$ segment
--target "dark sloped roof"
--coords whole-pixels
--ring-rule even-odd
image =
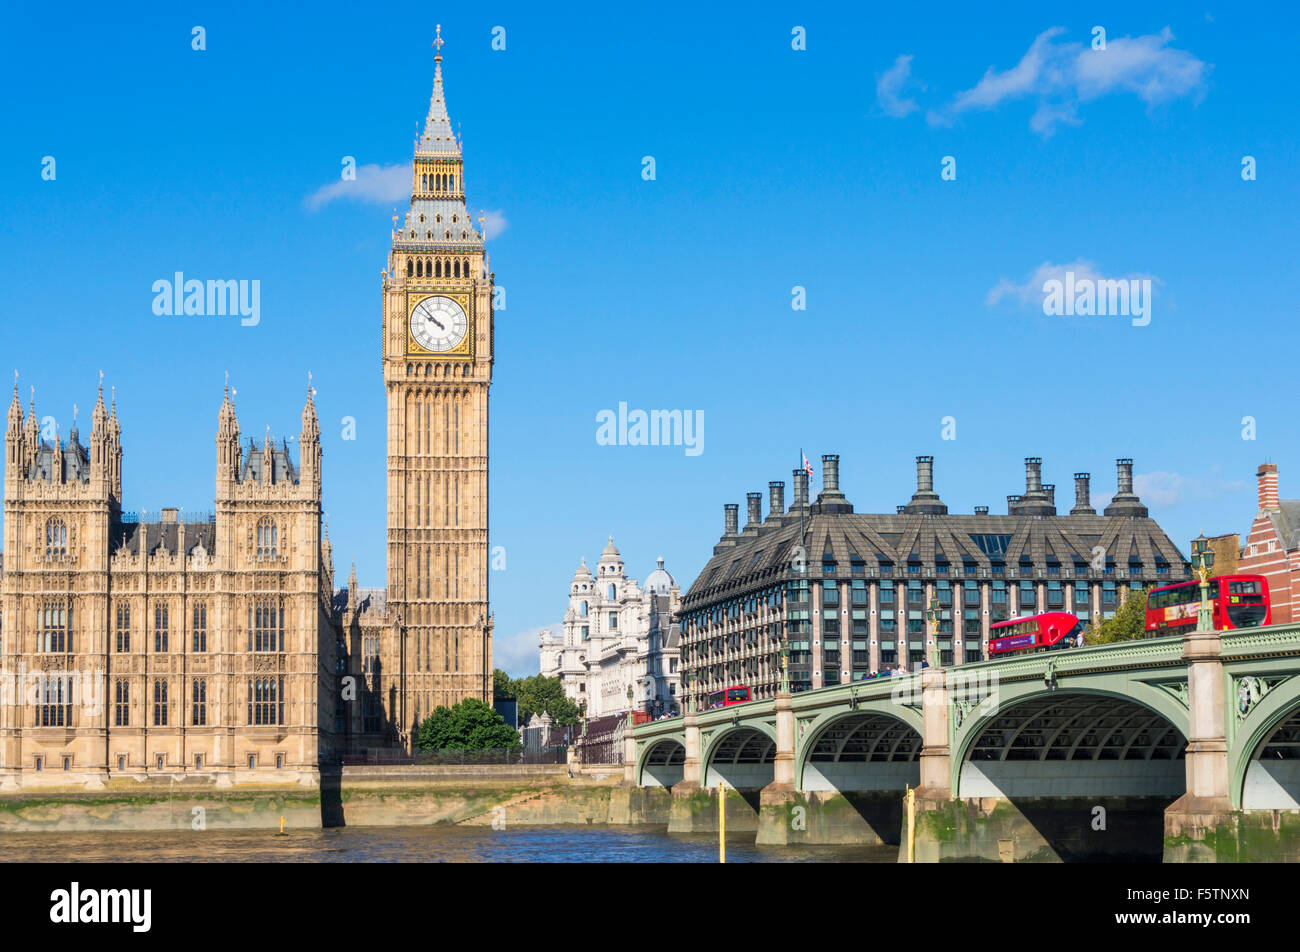
[[[298,473],[292,461],[286,441],[276,448],[272,443],[271,458],[271,474],[273,483],[289,482],[298,483]],[[239,481],[264,483],[266,475],[266,455],[264,449],[258,449],[250,438],[248,451],[244,454],[244,461]]]
[[[1269,512],[1269,516],[1279,540],[1286,549],[1291,549],[1300,546],[1300,500],[1280,500],[1278,509]]]
[[[125,550],[133,555],[139,555],[142,545],[145,554],[151,554],[161,545],[168,555],[177,555],[180,526],[177,522],[144,522],[124,523],[119,526],[111,542],[115,551]],[[215,552],[216,523],[214,519],[209,521],[184,524],[184,552],[188,554],[201,544],[208,553]]]
[[[60,448],[42,442],[28,474],[28,479],[50,481],[60,477],[67,482],[77,481],[84,483],[89,482],[90,466],[88,450],[72,439],[68,445]]]
[[[1180,575],[1185,558],[1154,520],[1147,517],[993,515],[989,514],[913,514],[820,513],[814,505],[801,521],[808,576],[818,576],[826,553],[837,565],[837,575],[848,576],[853,560],[861,560],[873,576],[882,562],[900,567],[912,560],[928,565],[945,560],[953,566],[968,562],[987,569],[995,559],[1015,568],[1023,558],[1039,568],[1055,560],[1065,567],[1093,561],[1093,546],[1102,546],[1117,567],[1125,567],[1131,557],[1148,568],[1165,561]],[[758,528],[750,527],[728,540],[724,538],[685,596],[685,605],[793,575],[790,568],[801,529],[798,513],[769,518]],[[996,537],[991,552],[1005,543],[1004,555],[992,558],[981,548],[981,537]]]

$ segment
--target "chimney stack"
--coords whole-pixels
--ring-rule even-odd
[[[808,475],[806,471],[802,469],[797,469],[793,471],[793,494],[792,509],[808,506]]]
[[[933,456],[916,456],[916,467],[917,493],[933,493]]]
[[[1086,514],[1095,515],[1095,510],[1091,507],[1090,498],[1090,474],[1086,472],[1077,472],[1074,474],[1076,497],[1076,503],[1070,514],[1075,515],[1081,515]]]
[[[1258,508],[1263,511],[1275,511],[1279,509],[1278,484],[1278,470],[1276,464],[1266,463],[1260,465],[1257,471],[1258,489]]]
[[[822,456],[823,468],[823,490],[829,493],[839,491],[838,478],[838,455],[827,454]]]
[[[822,456],[823,468],[823,487],[817,498],[817,504],[814,511],[825,513],[850,513],[854,510],[839,487],[839,472],[838,468],[839,456],[834,454],[826,454]]]
[[[1117,490],[1111,502],[1105,509],[1103,515],[1110,516],[1148,517],[1149,512],[1133,492],[1133,460],[1129,458],[1116,459],[1117,471]]]
[[[946,514],[948,510],[933,489],[933,456],[916,456],[917,489],[912,498],[911,502],[904,507],[903,511],[910,513],[933,514]]]
[[[747,494],[747,521],[746,528],[752,526],[756,527],[762,522],[761,513],[761,502],[762,496],[761,492],[752,492]]]
[[[1026,489],[1025,496],[1039,492],[1041,488],[1041,469],[1042,459],[1037,457],[1025,458],[1026,480]]]
[[[1117,468],[1117,493],[1132,494],[1133,490],[1133,484],[1132,469],[1133,459],[1122,458],[1116,460]]]
[[[782,481],[769,481],[769,519],[782,515],[784,512],[784,491],[785,483]]]
[[[730,537],[738,534],[738,504],[724,504],[724,537]]]
[[[974,510],[976,515],[989,515],[989,506],[976,506]]]

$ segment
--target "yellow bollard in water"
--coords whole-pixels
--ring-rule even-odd
[[[914,835],[915,815],[915,790],[909,785],[906,791],[907,825],[907,863],[915,863],[915,839]]]
[[[719,847],[720,863],[725,864],[726,860],[725,827],[725,816],[726,788],[720,779],[719,786]]]

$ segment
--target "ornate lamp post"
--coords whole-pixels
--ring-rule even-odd
[[[1200,579],[1200,604],[1198,609],[1197,632],[1213,631],[1212,611],[1208,601],[1208,596],[1210,571],[1215,561],[1214,553],[1209,545],[1209,539],[1202,534],[1192,541],[1192,550],[1191,559],[1193,567]]]
[[[788,639],[783,632],[781,639],[781,647],[780,651],[781,665],[780,693],[785,694],[790,694],[789,667],[789,646]]]
[[[937,643],[940,614],[937,598],[932,598],[927,616],[930,622],[930,639],[927,653],[929,657],[930,667],[940,667],[940,656]]]

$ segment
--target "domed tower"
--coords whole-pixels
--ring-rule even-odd
[[[590,638],[590,620],[596,608],[596,593],[594,579],[583,558],[573,577],[570,588],[570,601],[565,617],[564,643],[568,646],[577,646]]]
[[[657,568],[649,574],[644,584],[644,591],[649,594],[670,595],[678,586],[673,576],[665,570],[665,560],[660,556],[657,560]]]
[[[597,565],[596,582],[601,599],[606,602],[617,602],[623,593],[623,588],[626,581],[625,568],[619,551],[610,536]]]

